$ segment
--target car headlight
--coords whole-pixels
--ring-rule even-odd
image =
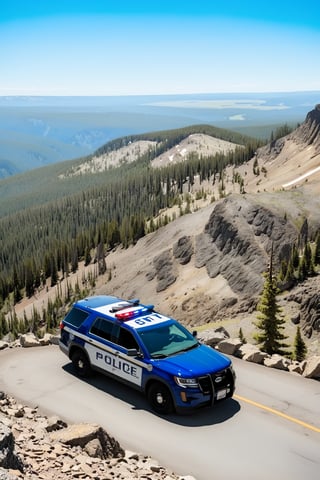
[[[185,388],[198,388],[199,385],[197,379],[195,378],[184,378],[175,376],[174,379],[178,386]]]

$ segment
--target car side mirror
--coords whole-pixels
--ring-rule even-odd
[[[131,357],[134,357],[139,355],[139,353],[137,349],[133,348],[129,349],[127,349],[127,355]]]
[[[194,330],[192,333],[193,337],[195,337],[196,339],[197,335],[197,330]]]

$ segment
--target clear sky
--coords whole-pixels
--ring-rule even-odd
[[[0,10],[0,95],[114,95],[289,91],[320,90],[320,0],[264,0],[207,0],[146,1],[106,0],[2,0]]]

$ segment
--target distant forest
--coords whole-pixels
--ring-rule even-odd
[[[87,264],[93,261],[98,263],[100,273],[104,273],[104,259],[106,251],[120,244],[125,248],[135,243],[146,234],[148,228],[155,228],[153,220],[162,209],[178,204],[185,184],[192,185],[197,174],[201,181],[222,178],[225,167],[229,165],[238,166],[252,158],[261,141],[232,132],[204,125],[180,129],[123,137],[110,142],[93,154],[102,154],[139,140],[158,141],[156,149],[151,149],[135,162],[97,174],[68,177],[64,180],[58,178],[59,173],[66,173],[75,164],[81,163],[83,159],[44,168],[4,180],[0,184],[2,198],[0,210],[0,309],[8,302],[14,305],[25,295],[29,297],[50,277],[52,286],[56,283],[59,275],[67,276],[69,272],[77,271],[79,261],[84,260]],[[239,144],[234,152],[205,157],[192,154],[186,161],[159,169],[151,168],[150,161],[173,146],[192,133],[203,133]]]

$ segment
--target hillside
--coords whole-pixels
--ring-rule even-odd
[[[222,325],[235,336],[241,327],[246,337],[251,340],[256,305],[263,283],[262,273],[267,270],[272,246],[275,252],[276,266],[280,268],[282,259],[287,258],[294,242],[303,246],[302,236],[313,239],[320,228],[320,185],[318,168],[320,164],[317,129],[319,124],[318,107],[307,116],[306,121],[291,134],[257,150],[255,155],[244,165],[227,168],[224,177],[224,197],[212,204],[212,195],[219,199],[219,185],[196,181],[187,190],[192,197],[190,213],[179,216],[177,205],[163,210],[162,215],[172,216],[175,212],[178,218],[153,232],[148,234],[126,249],[119,247],[108,252],[106,257],[107,273],[97,278],[94,292],[113,294],[126,298],[139,297],[142,301],[155,304],[158,309],[177,318],[192,328],[205,328],[212,326]],[[301,323],[310,354],[319,353],[320,317],[318,309],[320,280],[318,275],[299,284],[288,292],[285,287],[279,298],[287,324],[287,332],[292,342],[297,322]],[[16,306],[16,311],[22,315],[27,306],[46,304],[46,293],[41,291],[35,304],[35,297]],[[244,178],[244,192],[240,194],[240,185],[234,182],[235,170]],[[206,189],[209,195],[197,199],[198,189]],[[72,277],[81,278],[82,270]]]
[[[234,151],[235,145],[247,147],[246,157],[249,158],[252,150],[262,142],[252,138],[235,132],[218,128],[208,125],[194,125],[178,129],[154,132],[117,138],[104,145],[92,154],[85,157],[51,165],[8,178],[0,180],[0,218],[27,208],[50,203],[87,191],[100,189],[109,185],[113,185],[122,179],[131,177],[136,174],[141,177],[150,163],[162,154],[168,155],[169,151],[195,134],[210,138],[211,145],[209,150],[206,146],[207,156],[215,155],[219,152],[223,156],[223,149],[217,148],[218,144],[232,145]],[[190,153],[196,153],[193,149]]]
[[[179,218],[174,222],[140,240],[137,245],[127,250],[118,250],[108,255],[107,262],[112,272],[112,278],[106,285],[101,281],[97,293],[115,293],[121,296],[146,298],[191,327],[220,322],[235,335],[241,327],[247,336],[252,337],[252,321],[255,317],[254,308],[263,283],[262,273],[267,269],[272,242],[278,258],[284,257],[294,240],[298,243],[303,223],[307,218],[309,225],[309,234],[314,236],[320,227],[320,191],[319,106],[308,114],[305,122],[290,135],[258,150],[254,158],[236,170],[244,177],[245,196],[234,193],[235,186],[231,174],[231,167],[226,171],[225,193],[231,195],[213,205],[201,207],[195,203],[193,213]],[[320,285],[320,279],[316,277],[295,288],[290,295],[285,291],[279,299],[287,322],[287,333],[292,341],[296,328],[296,320],[302,312],[302,327],[306,334],[309,352],[320,353],[320,315],[316,313],[313,327],[310,331],[310,317],[303,312],[306,307],[308,295],[317,298]],[[173,252],[180,246],[189,252],[182,259]]]
[[[0,97],[0,178],[5,178],[22,172],[67,160],[89,155],[96,149],[107,142],[123,136],[167,129],[175,129],[194,124],[213,124],[222,128],[239,131],[258,138],[269,138],[274,125],[281,125],[286,122],[293,126],[304,119],[310,105],[314,105],[320,92],[281,92],[283,93],[239,94],[233,96],[229,94],[144,96],[100,97],[46,97],[4,96]]]

